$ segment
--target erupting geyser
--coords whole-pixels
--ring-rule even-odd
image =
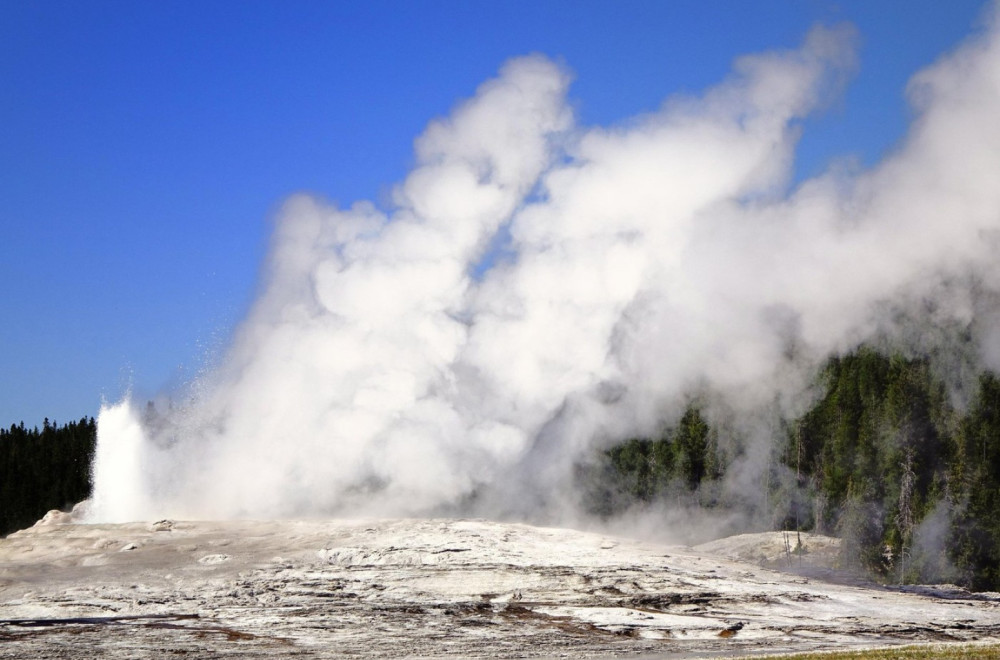
[[[695,390],[720,394],[737,410],[779,403],[794,412],[805,375],[827,356],[896,329],[894,318],[925,318],[970,329],[990,366],[998,367],[997,309],[984,302],[1000,289],[1000,32],[995,21],[954,54],[915,76],[909,89],[916,115],[909,134],[897,150],[869,172],[840,167],[788,190],[799,120],[834,96],[854,65],[853,30],[814,28],[799,50],[746,56],[736,61],[730,78],[696,98],[670,97],[659,112],[610,129],[576,126],[566,96],[569,74],[542,56],[514,59],[447,118],[432,122],[416,143],[416,167],[394,191],[390,210],[362,202],[342,209],[305,196],[288,200],[278,219],[260,294],[217,368],[193,386],[183,405],[146,414],[127,399],[100,412],[93,518],[111,521],[159,517],[265,517],[355,513],[426,514],[474,507],[479,513],[511,513],[542,503],[553,517],[571,509],[575,498],[564,489],[573,464],[605,442],[648,431],[682,407],[683,396]]]

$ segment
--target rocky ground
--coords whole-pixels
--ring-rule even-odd
[[[1000,639],[1000,596],[947,588],[895,590],[816,578],[835,550],[835,540],[809,536],[791,540],[781,533],[741,536],[693,548],[667,546],[569,530],[465,520],[171,522],[95,525],[65,523],[56,517],[0,540],[0,658],[287,657],[605,657],[609,656],[698,657],[933,641]],[[799,574],[764,567],[795,569]]]

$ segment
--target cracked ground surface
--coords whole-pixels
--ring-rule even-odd
[[[900,590],[824,579],[763,568],[781,535],[754,535],[694,548],[667,546],[592,533],[484,521],[421,519],[130,523],[118,525],[40,524],[0,540],[0,658],[101,658],[566,657],[650,656],[659,657],[701,657],[909,643],[1000,639],[1000,596],[944,587]],[[822,539],[809,537],[805,547],[821,548]]]

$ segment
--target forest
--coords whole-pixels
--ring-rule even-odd
[[[598,453],[590,463],[579,467],[577,477],[585,506],[591,513],[608,519],[638,508],[659,506],[736,513],[749,529],[814,531],[842,538],[841,565],[891,583],[951,582],[976,590],[1000,590],[1000,377],[983,372],[963,405],[957,405],[927,359],[909,358],[864,348],[829,360],[818,375],[815,401],[800,418],[775,422],[764,442],[746,436],[745,426],[716,421],[702,400],[692,399],[680,419],[654,437],[633,438]],[[0,536],[30,525],[51,509],[68,507],[90,496],[90,465],[96,441],[96,425],[92,417],[58,426],[46,420],[41,429],[19,425],[0,430]],[[754,493],[733,486],[737,471],[756,455]]]
[[[67,509],[76,503],[88,498],[91,492],[90,467],[96,441],[96,423],[92,417],[59,426],[46,418],[41,429],[25,427],[24,423],[0,429],[0,536],[32,525],[51,509]]]
[[[987,372],[980,376],[969,405],[955,406],[926,359],[909,359],[864,349],[828,361],[820,376],[821,396],[801,418],[781,423],[756,497],[727,487],[726,472],[746,459],[751,442],[724,427],[713,429],[694,400],[678,423],[654,438],[634,438],[605,451],[598,461],[581,471],[589,509],[608,518],[643,503],[741,511],[759,529],[812,531],[842,537],[842,567],[860,569],[884,583],[951,582],[976,590],[1000,590],[1000,378]]]

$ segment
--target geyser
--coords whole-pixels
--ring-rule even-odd
[[[362,202],[343,209],[303,195],[289,199],[278,216],[259,296],[220,363],[169,410],[144,413],[129,398],[100,412],[93,518],[111,521],[173,516],[208,518],[372,513],[414,515],[462,509],[497,515],[544,505],[551,517],[572,509],[573,497],[564,490],[575,463],[604,443],[651,430],[681,409],[688,392],[716,392],[738,411],[778,403],[794,411],[806,377],[825,357],[891,330],[900,310],[934,308],[934,323],[957,323],[973,332],[988,366],[997,367],[996,309],[981,302],[1000,289],[1000,184],[1000,32],[995,21],[955,52],[914,77],[908,90],[916,112],[909,135],[885,160],[867,172],[842,166],[788,190],[799,121],[834,97],[854,65],[853,32],[849,27],[815,28],[799,49],[741,57],[729,78],[697,97],[669,97],[658,112],[612,128],[577,126],[567,100],[569,73],[542,56],[513,59],[445,119],[433,121],[416,142],[416,166],[393,191],[391,209]]]

